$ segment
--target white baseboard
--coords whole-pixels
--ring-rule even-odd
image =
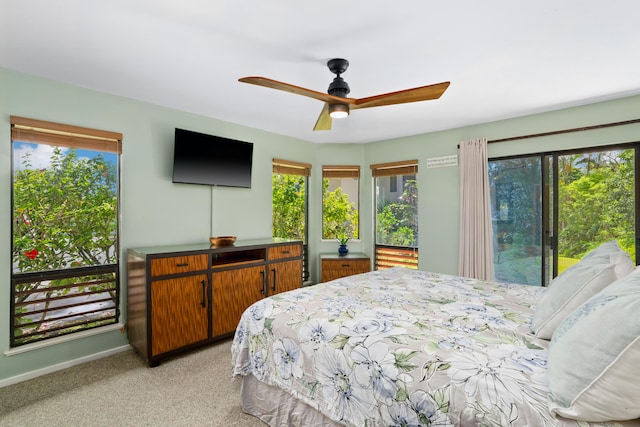
[[[28,372],[8,378],[0,380],[0,388],[21,382],[54,372],[74,366],[91,361],[96,360],[122,352],[130,350],[131,346],[127,344],[122,346],[85,356],[79,358],[43,368]]]

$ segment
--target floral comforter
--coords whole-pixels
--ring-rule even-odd
[[[266,298],[249,307],[241,318],[232,346],[234,375],[252,375],[261,381],[283,389],[336,422],[351,426],[551,426],[560,423],[547,410],[546,359],[548,342],[529,335],[529,324],[534,304],[543,288],[495,283],[400,268],[394,268],[344,278]]]

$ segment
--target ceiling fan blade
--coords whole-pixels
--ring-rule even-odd
[[[329,113],[329,104],[325,103],[323,108],[314,127],[313,131],[322,130],[331,130],[332,124],[332,119]]]
[[[288,92],[313,98],[325,102],[353,104],[357,100],[353,98],[344,98],[330,95],[326,93],[319,92],[301,87],[263,77],[244,77],[239,79],[240,82],[247,83]]]
[[[364,98],[356,99],[354,104],[351,105],[351,109],[367,108],[381,106],[423,101],[437,99],[442,95],[449,86],[451,82],[443,82],[436,84],[430,85],[394,92]]]

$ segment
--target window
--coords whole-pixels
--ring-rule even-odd
[[[638,146],[627,145],[618,147],[594,148],[519,156],[489,160],[489,169],[495,253],[494,260],[495,279],[499,281],[535,285],[548,285],[553,278],[578,261],[588,252],[600,244],[615,239],[636,260],[637,214],[635,210],[639,178],[635,172]]]
[[[307,281],[310,277],[308,255],[308,181],[311,171],[311,165],[309,164],[279,159],[273,159],[272,164],[272,237],[303,240],[303,281]]]
[[[10,345],[14,347],[118,322],[120,313],[119,300],[118,200],[119,178],[119,155],[121,151],[121,134],[52,123],[12,116],[10,119],[13,163],[12,184],[12,256],[10,325],[11,329]]]
[[[418,265],[418,192],[416,176],[418,169],[417,160],[370,165],[374,177],[376,214],[375,221],[375,269],[382,269],[399,266],[417,269]]]
[[[359,186],[360,166],[337,166],[323,166],[322,196],[323,200],[322,239],[335,239],[346,237],[353,239],[359,239]]]

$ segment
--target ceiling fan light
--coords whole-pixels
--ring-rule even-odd
[[[350,115],[349,114],[349,106],[346,104],[333,104],[329,105],[329,113],[330,117],[335,118],[333,119],[345,118]]]

